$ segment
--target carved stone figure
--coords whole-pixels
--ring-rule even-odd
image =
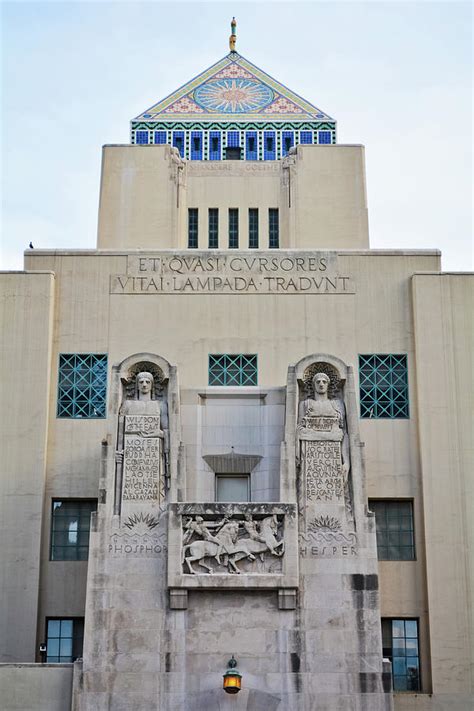
[[[349,444],[344,405],[341,400],[329,399],[328,394],[330,379],[326,373],[317,371],[312,380],[314,395],[302,401],[299,406],[297,436],[297,457],[305,483],[306,502],[319,501],[337,503],[343,503],[347,492],[347,486],[350,463]]]
[[[246,514],[244,522],[237,519],[230,519],[226,516],[217,521],[204,521],[202,516],[189,517],[183,525],[184,531],[183,537],[182,560],[185,572],[193,574],[198,573],[191,564],[195,561],[211,575],[216,570],[204,560],[208,558],[214,558],[218,566],[223,566],[227,568],[227,572],[240,574],[242,572],[235,563],[246,558],[251,561],[255,561],[255,554],[259,554],[262,564],[266,553],[276,556],[282,556],[284,552],[284,540],[277,540],[278,528],[278,521],[276,515],[267,516],[257,523],[250,514]],[[225,557],[221,563],[221,554]],[[209,529],[215,529],[213,534]]]
[[[149,501],[163,501],[165,494],[165,479],[168,474],[169,435],[166,402],[155,398],[155,378],[151,372],[143,370],[124,382],[126,396],[120,409],[116,458],[122,501],[136,502]]]

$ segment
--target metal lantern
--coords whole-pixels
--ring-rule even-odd
[[[241,688],[241,682],[242,676],[237,668],[237,662],[233,654],[231,658],[228,662],[228,667],[223,677],[223,688],[227,693],[231,694],[235,694],[239,692]]]

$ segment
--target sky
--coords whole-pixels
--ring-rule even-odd
[[[371,248],[441,249],[443,271],[473,270],[472,209],[472,3],[399,0],[395,2],[316,2],[191,2],[11,1],[1,1],[1,119],[2,203],[0,269],[22,269],[24,251],[31,240],[36,248],[95,248],[102,144],[129,143],[129,120],[227,54],[231,16],[237,19],[237,51],[338,121],[338,143],[365,144]]]

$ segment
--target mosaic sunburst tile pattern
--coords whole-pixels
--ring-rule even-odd
[[[209,111],[228,113],[246,113],[262,109],[272,102],[274,98],[274,92],[263,83],[241,78],[225,78],[215,81],[209,81],[194,90],[194,98],[197,104]]]

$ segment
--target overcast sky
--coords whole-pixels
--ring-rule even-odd
[[[470,2],[377,2],[193,2],[2,2],[2,161],[3,187],[1,268],[22,269],[24,251],[31,239],[37,248],[95,248],[102,144],[129,142],[129,120],[227,54],[231,15],[237,16],[237,51],[338,121],[338,142],[365,144],[371,246],[375,248],[441,248],[444,270],[472,270],[472,10]]]

